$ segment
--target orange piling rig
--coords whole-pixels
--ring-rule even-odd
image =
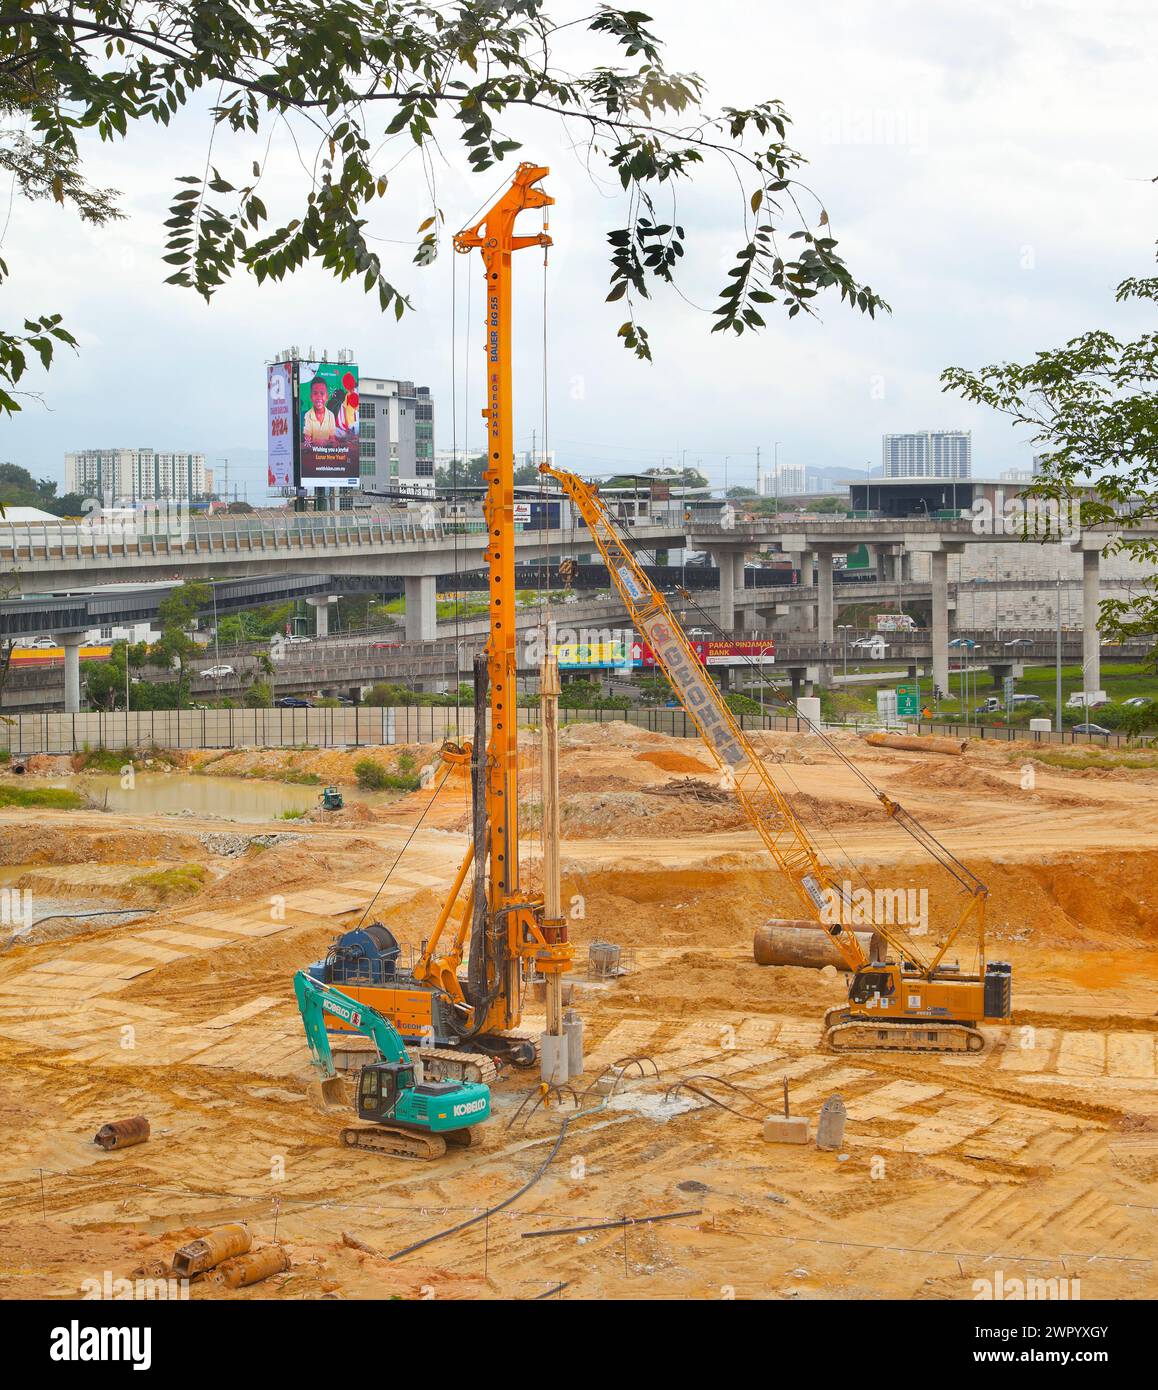
[[[481,250],[485,271],[487,403],[481,414],[487,423],[488,455],[484,512],[488,532],[489,626],[486,659],[490,730],[482,772],[485,814],[484,843],[478,835],[460,872],[440,928],[465,880],[471,858],[478,864],[489,854],[489,870],[485,879],[485,923],[476,919],[475,928],[507,948],[489,956],[488,969],[500,976],[486,981],[487,1017],[471,1019],[471,1033],[489,1034],[517,1027],[521,1016],[521,975],[524,969],[555,977],[570,969],[573,955],[564,921],[545,922],[542,897],[528,895],[520,885],[518,846],[518,783],[513,391],[511,341],[512,255],[528,247],[548,248],[552,243],[547,231],[517,236],[514,223],[521,212],[550,206],[554,200],[538,185],[549,169],[523,162],[503,195],[476,223],[455,235],[453,248],[461,254]],[[423,966],[454,995],[457,990],[447,977],[450,960],[432,961],[428,952]],[[469,902],[463,907],[463,925],[472,909]]]

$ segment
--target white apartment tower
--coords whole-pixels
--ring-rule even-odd
[[[946,430],[888,434],[883,435],[882,450],[883,477],[888,478],[927,478],[970,479],[972,470],[971,431]]]
[[[103,505],[130,505],[140,501],[180,500],[190,502],[206,495],[205,458],[204,454],[157,451],[150,448],[131,449],[90,449],[65,454],[65,492],[100,500]]]

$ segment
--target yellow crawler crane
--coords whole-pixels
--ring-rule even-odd
[[[1008,964],[985,960],[985,885],[906,811],[873,785],[830,740],[828,745],[878,797],[885,812],[919,842],[953,877],[968,896],[963,911],[934,957],[927,961],[881,924],[859,921],[849,897],[738,723],[664,599],[637,562],[594,488],[573,475],[542,463],[539,471],[556,479],[584,519],[639,634],[645,639],[774,861],[791,884],[805,910],[832,939],[851,969],[848,1004],[827,1011],[823,1038],[833,1050],[979,1051],[985,1043],[978,1022],[1009,1019],[1012,977]],[[944,957],[970,923],[977,929],[978,970],[966,975]],[[879,933],[889,947],[885,961],[869,960],[851,924]]]

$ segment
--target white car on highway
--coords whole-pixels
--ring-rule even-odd
[[[864,652],[874,657],[882,657],[888,652],[888,644],[880,637],[865,637],[853,642],[850,646],[850,650]]]
[[[204,677],[215,680],[233,676],[235,672],[232,666],[225,664],[219,664],[208,667],[202,670],[200,674]]]

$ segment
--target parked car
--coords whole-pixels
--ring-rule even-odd
[[[225,664],[219,664],[208,667],[202,670],[200,674],[211,679],[219,679],[235,675],[234,669],[231,665]]]
[[[1077,733],[1093,734],[1098,735],[1108,735],[1112,731],[1095,723],[1089,722],[1082,722],[1073,726],[1073,731]]]
[[[275,707],[282,708],[298,709],[301,708],[305,709],[312,708],[312,704],[309,700],[298,697],[286,696],[275,700]]]

